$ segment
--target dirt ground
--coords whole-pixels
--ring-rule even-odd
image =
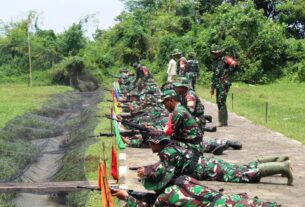
[[[229,127],[218,128],[217,133],[206,133],[204,138],[223,138],[241,141],[243,145],[242,150],[235,151],[233,150],[228,150],[220,157],[227,161],[238,164],[245,164],[262,156],[287,155],[291,158],[293,166],[294,182],[294,186],[286,186],[287,179],[277,176],[262,178],[260,183],[256,184],[240,184],[206,181],[202,181],[203,184],[217,190],[221,188],[225,188],[225,193],[237,193],[246,192],[251,196],[257,196],[265,201],[275,201],[283,206],[296,207],[301,207],[305,206],[305,146],[299,142],[288,138],[279,133],[275,132],[264,127],[255,125],[250,121],[233,113],[229,113]],[[126,159],[122,164],[128,167],[148,165],[157,161],[158,159],[156,155],[152,153],[150,149],[143,149],[127,148],[121,153],[126,153]],[[136,171],[127,170],[125,175],[123,181],[128,187],[138,190],[144,190],[136,176]],[[213,116],[214,125],[217,123],[217,105],[203,101],[206,109],[205,113]],[[205,154],[205,156],[211,156],[211,154]]]

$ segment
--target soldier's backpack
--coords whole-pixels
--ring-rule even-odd
[[[193,60],[188,60],[187,63],[187,72],[192,72],[197,73],[199,69],[198,62],[199,61]]]

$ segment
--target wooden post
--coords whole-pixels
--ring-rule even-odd
[[[30,87],[32,87],[32,67],[31,52],[30,34],[30,29],[31,19],[31,15],[29,15],[27,23],[27,39],[28,51],[29,67],[28,85]]]
[[[103,159],[105,166],[106,170],[107,169],[106,162],[105,149],[105,142],[103,142]]]
[[[111,134],[113,134],[113,122],[112,121],[114,120],[110,119],[110,126]],[[111,118],[113,114],[112,115],[113,111],[113,108],[110,109]]]
[[[265,122],[267,125],[268,119],[268,101],[266,101],[265,108]]]
[[[232,111],[234,108],[234,94],[232,92]]]

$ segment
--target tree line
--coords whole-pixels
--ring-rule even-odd
[[[39,27],[37,14],[30,25],[33,71],[41,71],[51,73],[54,82],[64,83],[65,76],[67,72],[67,66],[72,64],[79,65],[99,79],[104,81],[109,75],[114,73],[113,69],[122,66],[130,66],[133,62],[137,61],[148,66],[158,78],[164,79],[168,57],[176,47],[182,50],[184,55],[190,52],[194,52],[200,64],[202,74],[200,79],[202,83],[209,81],[211,59],[210,48],[212,44],[218,44],[225,48],[226,53],[230,54],[240,62],[241,68],[235,79],[248,83],[268,83],[284,76],[288,77],[294,81],[305,81],[305,29],[305,0],[249,0],[245,1],[237,0],[121,0],[125,5],[124,11],[116,17],[117,23],[109,29],[105,30],[97,29],[91,39],[85,36],[85,26],[88,20],[86,18],[75,23],[62,33],[57,34],[52,30],[44,30]],[[23,20],[1,24],[0,49],[0,79],[4,81],[6,77],[23,75],[28,72],[28,53],[26,37],[29,26],[28,18]]]

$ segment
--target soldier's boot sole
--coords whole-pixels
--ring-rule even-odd
[[[224,145],[220,145],[215,148],[212,152],[214,155],[219,155],[223,154],[223,152],[227,149],[228,149],[229,146],[226,144],[222,144]]]

